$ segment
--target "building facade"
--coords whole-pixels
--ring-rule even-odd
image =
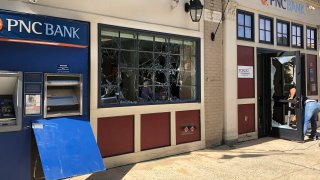
[[[4,1],[0,3],[3,10],[18,15],[35,15],[41,17],[52,17],[81,22],[88,24],[88,51],[89,59],[88,80],[89,84],[85,90],[88,94],[88,104],[83,105],[89,117],[92,130],[105,164],[108,168],[196,150],[215,145],[221,144],[223,139],[223,85],[222,40],[223,24],[217,29],[220,20],[223,7],[223,2],[214,0],[202,1],[206,12],[220,14],[214,21],[204,20],[205,13],[199,22],[192,22],[190,14],[185,11],[185,4],[190,1],[155,1],[144,0],[135,2],[127,0],[123,1],[89,1],[81,0],[76,2],[59,0],[55,1],[37,1],[33,3],[23,1]],[[18,27],[19,32],[35,30],[35,34],[39,33],[38,28],[39,23],[29,25],[24,23]],[[63,36],[73,33],[60,28],[51,33]],[[35,41],[27,41],[16,42],[0,41],[4,45],[8,43],[23,43],[32,47]],[[72,69],[67,60],[63,68],[57,65],[57,69]],[[211,41],[211,33],[216,31],[215,41]],[[11,23],[7,28],[16,26]],[[58,44],[49,43],[50,47]],[[25,123],[26,128],[32,125]],[[49,33],[50,28],[45,31]],[[48,44],[39,43],[44,46]]]
[[[293,123],[294,111],[290,101],[290,88],[295,87],[299,90],[299,95],[304,96],[308,96],[315,99],[319,99],[318,80],[319,71],[318,68],[319,46],[319,3],[314,1],[306,1],[290,0],[284,1],[236,0],[230,2],[226,12],[226,18],[224,22],[224,75],[225,84],[224,88],[226,96],[225,95],[224,128],[224,140],[227,142],[236,142],[261,137],[275,133],[272,129],[278,129],[276,136],[281,136],[282,132],[291,130],[295,131],[299,131],[299,137],[293,139],[302,139],[302,119],[300,123]],[[301,104],[294,108],[300,108]],[[300,112],[297,116],[302,117]],[[284,134],[290,134],[289,131]]]

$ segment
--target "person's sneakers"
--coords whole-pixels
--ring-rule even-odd
[[[319,139],[318,135],[314,136],[311,136],[310,134],[309,139],[315,140],[314,141]]]

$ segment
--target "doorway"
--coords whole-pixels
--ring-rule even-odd
[[[304,56],[299,53],[301,52],[289,52],[257,48],[257,60],[258,104],[258,133],[259,137],[270,136],[291,140],[302,141],[304,137],[303,134],[303,107],[301,98],[305,93],[305,82],[301,80],[304,79]]]

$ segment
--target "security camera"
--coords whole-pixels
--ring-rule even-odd
[[[38,2],[38,0],[29,0],[29,2],[34,4]]]

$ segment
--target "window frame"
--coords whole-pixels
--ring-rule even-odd
[[[201,39],[197,37],[179,35],[177,34],[172,34],[160,32],[137,29],[118,26],[109,25],[100,23],[98,23],[98,77],[98,93],[97,102],[98,108],[126,107],[136,106],[151,105],[171,104],[192,103],[201,103],[201,48]],[[196,92],[195,99],[193,100],[183,100],[179,102],[173,102],[175,101],[169,102],[170,101],[158,102],[138,102],[134,103],[112,104],[105,104],[101,102],[101,72],[100,68],[102,65],[102,55],[101,46],[102,42],[101,41],[102,33],[101,33],[104,28],[106,28],[109,30],[114,30],[118,31],[135,33],[140,34],[147,34],[157,36],[168,36],[171,38],[175,38],[195,41],[196,45],[195,52],[195,76],[196,83],[195,88]]]
[[[263,15],[259,15],[258,25],[259,33],[259,43],[272,44],[274,44],[274,18]],[[265,34],[266,30],[266,28],[264,29],[260,29],[260,19],[269,20],[271,21],[271,31],[270,29],[271,35],[271,40],[270,42],[265,40],[261,40],[260,37],[260,30],[263,30]]]
[[[254,42],[255,40],[255,25],[254,14],[255,13],[246,11],[239,9],[237,9],[236,18],[236,24],[237,28],[235,29],[237,29],[236,34],[238,40],[241,40]],[[245,37],[240,37],[238,36],[239,26],[238,21],[239,23],[238,16],[239,13],[245,15],[251,16],[251,38],[246,38],[245,35],[243,36]],[[245,20],[244,22],[244,27],[247,27],[245,25]],[[244,34],[245,34],[245,28],[244,29]]]
[[[317,38],[317,28],[309,26],[306,26],[306,49],[309,50],[314,50],[316,51],[318,47],[317,46],[318,41],[317,40],[318,36]],[[307,34],[308,30],[314,30],[314,36],[315,34],[314,41],[314,45],[315,43],[314,48],[312,48],[308,47],[308,32]]]
[[[304,28],[302,24],[293,23],[292,21],[290,29],[291,31],[291,47],[303,49],[304,47]],[[292,44],[293,42],[292,38],[293,39],[292,27],[294,26],[302,28],[301,29],[300,35],[301,39],[301,46],[294,45]],[[296,34],[296,39],[297,41],[297,37],[298,37]]]
[[[290,38],[291,40],[291,34],[290,32],[291,28],[290,23],[289,21],[285,21],[280,19],[277,19],[276,24],[276,33],[277,45],[280,46],[290,47],[291,43]],[[281,25],[286,24],[287,26],[287,37],[288,41],[287,44],[285,44],[279,43],[278,38],[278,23],[281,23]],[[283,33],[283,26],[282,28],[282,35]]]

